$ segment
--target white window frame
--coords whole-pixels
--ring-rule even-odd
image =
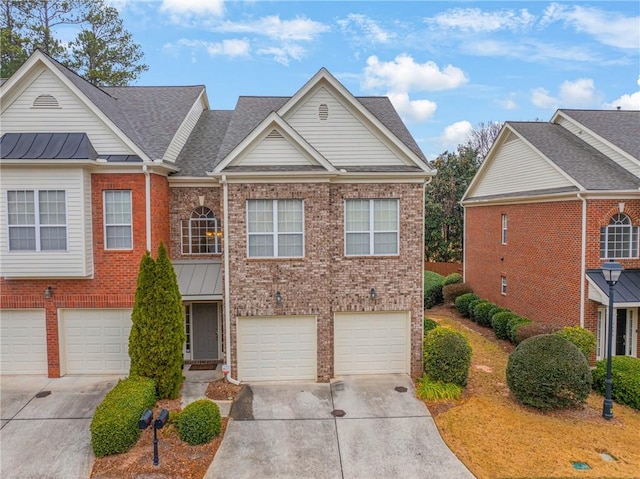
[[[596,335],[596,360],[600,360],[606,358],[607,347],[608,327],[609,329],[608,307],[604,306],[598,308],[597,314]],[[624,308],[627,312],[626,326],[627,330],[625,333],[630,339],[627,343],[627,348],[624,355],[635,357],[638,349],[636,329],[637,329],[639,308],[631,307],[633,308]],[[615,352],[615,339],[617,332],[617,316],[618,308],[614,308],[613,335],[613,347]]]
[[[133,242],[134,235],[133,226],[133,216],[132,191],[128,189],[109,189],[107,190],[103,190],[103,223],[104,245],[104,250],[117,251],[128,251],[133,250],[134,245]],[[129,196],[129,214],[131,221],[128,223],[119,223],[107,224],[107,193],[116,191],[121,192],[128,192]],[[109,227],[121,227],[127,225],[130,229],[130,242],[131,246],[126,248],[114,247],[108,247],[108,237],[107,233]]]
[[[247,240],[246,251],[247,258],[256,259],[283,258],[304,258],[306,249],[305,220],[305,207],[304,200],[299,198],[264,199],[258,198],[247,199],[245,207],[246,219],[246,236]],[[301,208],[301,228],[299,232],[279,232],[278,227],[278,205],[280,201],[296,201],[300,202]],[[262,201],[271,202],[272,208],[272,231],[268,232],[250,232],[249,211],[249,204],[253,201]],[[250,243],[249,238],[254,235],[257,236],[264,236],[269,235],[273,236],[273,255],[269,256],[252,256],[250,253]],[[278,240],[280,236],[295,236],[301,236],[302,242],[302,252],[300,256],[280,256],[278,252],[279,248]]]
[[[600,259],[637,259],[639,254],[640,246],[639,248],[640,227],[634,226],[630,217],[624,213],[618,213],[611,218],[609,223],[601,228],[600,245]],[[628,234],[629,238],[628,245],[622,245],[627,247],[619,254],[609,254],[609,243],[610,229],[618,231],[618,235]],[[622,223],[618,221],[628,220],[628,223]]]
[[[39,252],[69,252],[68,229],[68,222],[67,199],[65,190],[51,189],[43,189],[39,190],[33,189],[26,190],[23,189],[19,190],[7,190],[6,194],[7,206],[7,248],[10,253]],[[10,193],[17,193],[20,192],[33,192],[33,224],[11,224],[9,217],[10,213],[9,208],[9,199]],[[40,216],[40,194],[49,192],[60,193],[64,194],[64,224],[42,224]],[[34,228],[34,235],[35,249],[11,249],[11,239],[10,231],[14,228]],[[42,239],[41,230],[44,228],[64,228],[65,249],[42,249]]]
[[[503,275],[501,275],[501,294],[506,296],[507,294],[507,276]]]
[[[506,213],[501,214],[501,244],[506,245],[507,243],[507,232],[508,218]]]
[[[369,256],[373,256],[388,257],[399,256],[400,252],[400,202],[398,198],[348,198],[344,200],[343,208],[344,214],[344,235],[343,239],[344,247],[344,255],[348,257]],[[369,201],[369,226],[368,230],[362,231],[347,231],[347,203],[350,201]],[[396,226],[395,230],[384,230],[376,231],[374,227],[375,217],[375,200],[395,201],[396,205]],[[375,254],[375,233],[396,233],[396,253]],[[363,253],[351,254],[347,252],[347,236],[350,234],[363,234],[366,233],[369,235],[369,253]]]
[[[183,255],[214,254],[221,254],[222,250],[222,233],[219,227],[219,222],[212,210],[205,206],[201,206],[194,209],[190,214],[188,219],[182,220],[181,231],[181,251]],[[202,223],[206,229],[209,222],[212,223],[213,229],[211,233],[212,238],[210,240],[208,233],[210,232],[207,228],[206,237],[195,235],[196,231],[203,228]],[[204,244],[198,244],[194,245],[194,240],[201,238],[205,240]],[[210,247],[213,250],[209,251]]]

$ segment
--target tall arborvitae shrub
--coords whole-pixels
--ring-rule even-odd
[[[182,372],[183,357],[182,352],[185,336],[183,325],[184,312],[176,277],[165,247],[161,242],[159,249],[157,261],[153,260],[147,252],[142,259],[140,267],[132,319],[133,323],[129,339],[129,354],[131,358],[130,374],[152,378],[156,383],[159,399],[169,398],[173,399],[178,396],[183,379]]]

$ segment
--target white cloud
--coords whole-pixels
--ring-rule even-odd
[[[458,145],[465,143],[474,128],[469,121],[464,120],[452,124],[446,127],[443,132],[440,139],[443,146],[453,149],[457,148]]]
[[[240,57],[244,57],[249,55],[250,51],[250,44],[248,40],[244,39],[226,39],[221,42],[211,42],[200,40],[183,39],[175,43],[168,43],[163,46],[164,50],[176,55],[180,47],[184,47],[189,48],[195,51],[200,50],[205,50],[211,58],[215,56]]]
[[[368,43],[387,43],[397,35],[393,32],[389,32],[385,30],[375,21],[365,15],[352,13],[348,15],[346,19],[340,19],[336,21],[343,31],[362,37],[361,40]],[[353,29],[351,25],[358,27],[358,33]]]
[[[500,105],[503,109],[508,110],[514,110],[518,108],[517,104],[514,100],[513,98],[514,94],[510,94],[509,97],[506,98],[499,102]]]
[[[535,21],[535,16],[531,14],[525,9],[518,11],[506,9],[489,12],[485,12],[478,8],[456,8],[432,17],[424,19],[425,23],[435,25],[442,28],[457,29],[462,31],[483,32],[493,32],[503,30],[519,31],[531,27]]]
[[[619,107],[623,110],[640,110],[640,90],[639,91],[629,94],[625,94],[609,103],[605,103],[602,107],[609,109],[616,109]],[[637,83],[640,88],[640,86],[640,77],[639,75]]]
[[[433,91],[451,89],[464,85],[468,80],[463,71],[449,64],[441,70],[435,62],[416,63],[412,57],[406,54],[400,54],[391,62],[380,62],[377,56],[370,56],[367,60],[367,65],[364,71],[363,88],[372,89],[384,88],[396,93],[414,91]]]
[[[624,49],[640,49],[640,28],[638,28],[640,16],[626,17],[617,13],[604,11],[595,7],[569,6],[553,3],[546,8],[541,24],[546,25],[558,21],[572,27],[578,32],[582,32],[592,36],[602,44]]]
[[[557,107],[557,99],[552,97],[549,92],[549,91],[543,88],[537,88],[532,91],[531,100],[534,105],[540,108],[548,109],[552,109]]]
[[[399,93],[389,92],[387,95],[397,111],[403,119],[412,122],[423,122],[429,119],[435,112],[437,108],[437,104],[429,100],[410,100],[407,93]]]
[[[261,18],[255,21],[242,23],[238,22],[226,21],[212,29],[215,31],[230,33],[250,33],[263,35],[275,40],[286,41],[312,41],[320,34],[330,31],[330,27],[322,23],[303,17],[297,17],[292,20],[281,20],[278,14]]]
[[[289,44],[285,44],[277,47],[267,47],[258,49],[257,53],[261,55],[270,56],[277,62],[285,66],[289,65],[291,59],[299,61],[303,58],[306,51],[302,46],[293,43]]]
[[[175,22],[181,17],[188,17],[206,15],[222,16],[224,12],[224,0],[162,0],[160,10],[169,14]]]
[[[551,109],[555,109],[560,107],[571,108],[584,108],[593,106],[597,99],[597,94],[595,85],[592,79],[578,79],[574,81],[564,81],[560,86],[557,96],[553,96],[549,91],[543,88],[537,88],[532,91],[531,100],[534,105],[540,108]]]

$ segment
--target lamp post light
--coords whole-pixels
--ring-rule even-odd
[[[608,323],[607,346],[606,354],[607,354],[606,380],[605,385],[605,397],[603,405],[603,417],[608,420],[612,419],[613,415],[613,403],[611,398],[612,394],[612,373],[611,369],[613,340],[613,325],[614,303],[614,288],[619,279],[623,269],[622,264],[615,262],[605,262],[602,266],[602,272],[606,282],[609,286],[609,300]]]

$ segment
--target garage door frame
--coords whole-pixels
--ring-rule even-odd
[[[34,363],[40,363],[39,369],[28,371],[17,371],[12,368],[10,373],[5,373],[7,365],[3,365],[0,373],[10,375],[10,374],[21,375],[33,374],[44,375],[48,375],[48,359],[47,342],[46,319],[46,313],[45,309],[37,308],[21,309],[23,308],[15,308],[13,309],[3,309],[0,314],[6,317],[3,321],[11,321],[13,313],[30,314],[38,314],[38,318],[33,318],[34,322],[42,323],[40,325],[34,325],[39,332],[41,330],[42,335],[36,346],[44,348],[41,352],[36,352],[30,349],[29,356],[36,355],[40,356]],[[2,341],[3,349],[6,349],[6,338]],[[27,345],[31,348],[36,344],[34,343]],[[29,331],[33,328],[29,327]]]
[[[392,374],[403,373],[410,374],[411,364],[411,311],[374,311],[372,312],[338,312],[334,313],[334,338],[333,342],[334,354],[334,376],[366,374]],[[386,369],[380,368],[376,370],[364,371],[355,371],[352,369],[346,369],[345,366],[340,364],[337,352],[337,348],[343,338],[339,337],[341,331],[338,323],[348,317],[358,317],[363,325],[373,317],[378,320],[391,315],[401,315],[404,326],[404,336],[403,334],[405,348],[404,355],[404,365],[402,368],[394,367],[390,367]],[[347,348],[355,353],[358,348],[363,348],[368,346],[362,345],[352,344]],[[380,335],[381,339],[389,335]],[[371,329],[367,330],[371,333]]]

